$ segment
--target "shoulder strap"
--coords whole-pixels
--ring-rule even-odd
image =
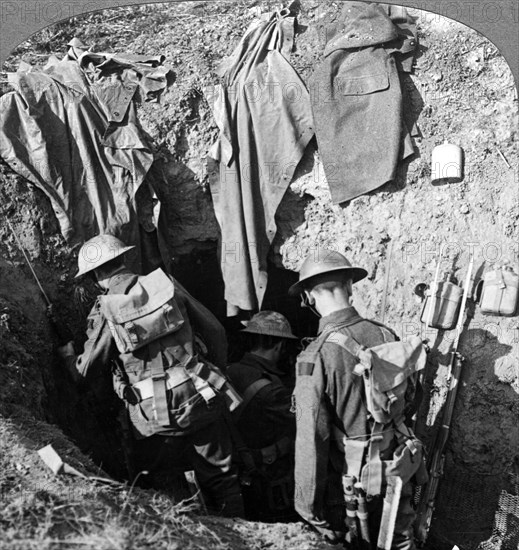
[[[359,344],[349,333],[347,334],[340,332],[331,332],[328,336],[326,340],[327,343],[334,343],[338,345],[355,357],[359,358],[360,353],[366,348]]]
[[[368,321],[384,329],[390,333],[395,337],[398,342],[400,339],[394,330],[382,323],[373,319],[365,319]]]
[[[349,320],[339,324],[331,324],[325,327],[323,331],[311,345],[315,343],[315,348],[311,350],[313,354],[317,354],[324,343],[328,341],[329,336],[332,334],[341,334],[338,331],[358,323],[358,322],[366,320],[359,315],[355,315]]]
[[[244,440],[235,423],[236,421],[235,417],[236,413],[232,416],[227,408],[224,407],[223,416],[229,430],[233,444],[240,457],[245,467],[244,479],[243,481],[247,480],[246,483],[250,485],[250,475],[257,470],[251,450],[249,449]]]
[[[262,388],[272,384],[272,382],[266,378],[260,378],[248,386],[243,393],[242,398],[242,402],[239,406],[234,413],[234,418],[237,423],[241,415],[247,406],[250,402]]]

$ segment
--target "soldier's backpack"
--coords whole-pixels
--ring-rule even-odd
[[[409,389],[414,388],[416,375],[426,366],[426,349],[421,339],[417,336],[410,337],[407,341],[391,341],[369,348],[365,347],[358,343],[344,325],[343,330],[332,330],[322,335],[320,344],[333,343],[340,346],[358,360],[353,372],[363,380],[367,409],[370,417],[371,431],[364,440],[349,438],[335,426],[335,438],[345,452],[348,474],[357,478],[368,495],[376,496],[382,494],[388,476],[399,476],[405,484],[415,475],[419,484],[425,483],[427,477],[423,454],[423,445],[405,423],[405,410],[409,397]],[[395,336],[381,324],[382,330],[390,341]],[[388,457],[387,449],[391,449]]]
[[[143,437],[164,431],[194,429],[196,425],[214,417],[214,412],[209,409],[218,394],[222,395],[231,411],[239,405],[241,399],[218,368],[196,354],[192,348],[192,333],[189,320],[184,318],[175,298],[175,284],[160,268],[148,275],[138,277],[133,285],[124,294],[110,293],[99,298],[100,309],[105,318],[117,346],[123,365],[127,361],[130,368],[124,367],[128,381],[123,383],[128,408],[133,425]],[[174,357],[175,363],[167,369],[164,352]],[[202,398],[193,400],[193,392]],[[147,353],[139,352],[148,345]]]
[[[160,268],[144,277],[139,277],[137,281],[127,294],[116,294],[100,296],[101,311],[105,317],[118,349],[122,353],[132,352],[164,336],[180,329],[185,322],[174,297],[175,288],[173,282]]]
[[[350,334],[341,332],[333,332],[327,337],[326,342],[332,342],[344,348],[359,361],[354,369],[354,374],[363,378],[366,396],[366,404],[368,411],[375,421],[380,424],[400,423],[403,419],[406,402],[409,398],[408,391],[411,378],[425,367],[426,359],[426,350],[421,339],[417,336],[410,337],[406,342],[398,341],[388,342],[369,348],[360,345]]]

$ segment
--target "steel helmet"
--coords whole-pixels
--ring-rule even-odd
[[[248,321],[241,322],[247,327],[241,331],[243,332],[267,335],[291,339],[297,339],[297,337],[292,333],[289,321],[281,314],[277,312],[264,310],[256,314]]]
[[[362,268],[352,266],[350,262],[339,252],[321,249],[318,249],[315,253],[311,253],[304,261],[299,272],[299,281],[289,288],[289,294],[294,296],[301,293],[309,280],[318,275],[339,271],[348,272],[354,283],[358,282],[367,276],[367,271]]]
[[[83,244],[78,255],[78,266],[79,270],[75,277],[81,276],[120,256],[136,246],[127,246],[119,239],[114,236],[107,234],[102,234],[92,238]]]

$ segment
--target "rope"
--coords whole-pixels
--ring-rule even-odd
[[[6,215],[6,220],[10,230],[15,240],[27,263],[38,286],[48,306],[51,308],[52,304],[41,284],[39,279],[22,244],[17,235],[10,221]]]

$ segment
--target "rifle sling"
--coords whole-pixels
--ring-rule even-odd
[[[242,398],[242,402],[238,408],[233,413],[235,422],[238,422],[243,412],[252,399],[254,398],[261,389],[273,383],[271,381],[265,378],[260,378],[248,386],[243,393]]]

